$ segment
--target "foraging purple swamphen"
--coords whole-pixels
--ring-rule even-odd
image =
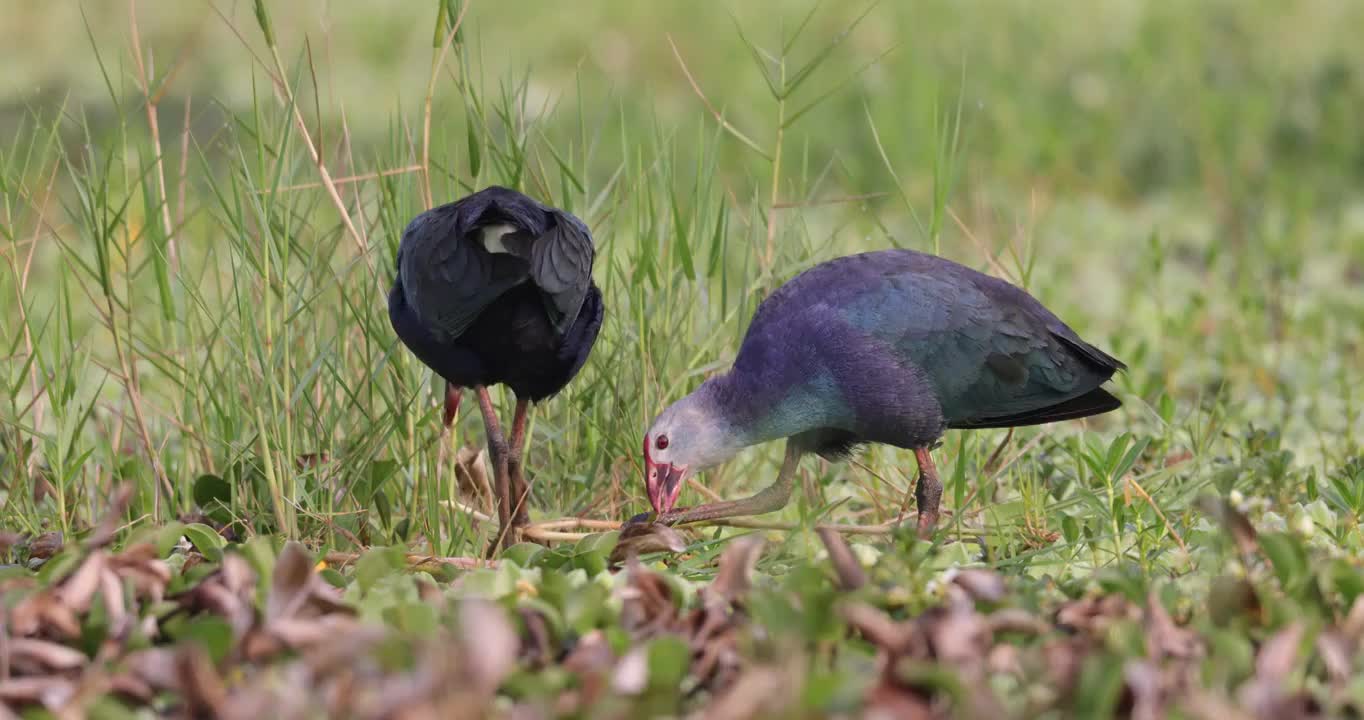
[[[557,394],[580,371],[596,340],[603,317],[603,299],[591,276],[596,252],[587,226],[573,215],[506,188],[494,186],[419,214],[405,229],[398,249],[396,278],[389,295],[390,321],[399,338],[420,360],[446,381],[444,423],[448,428],[457,414],[464,388],[475,389],[489,440],[502,542],[516,541],[509,529],[526,525],[528,487],[523,476],[522,455],[529,406]],[[503,434],[486,388],[505,383],[517,397],[509,442]]]
[[[788,502],[800,456],[812,452],[831,459],[847,456],[859,444],[878,443],[913,450],[920,474],[915,493],[920,535],[930,536],[937,520],[942,488],[929,452],[946,430],[1033,425],[1100,414],[1119,408],[1121,401],[1099,387],[1125,365],[1087,342],[1025,291],[1011,284],[940,257],[907,250],[885,250],[843,257],[815,266],[780,287],[759,305],[732,367],[662,411],[644,438],[646,488],[658,522],[673,524],[776,511]],[[748,498],[674,510],[685,477],[720,463],[751,445],[787,438],[785,459],[775,484]]]

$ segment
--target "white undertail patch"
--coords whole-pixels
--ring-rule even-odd
[[[506,235],[513,234],[517,231],[515,227],[509,224],[485,225],[481,229],[480,241],[489,253],[511,254],[511,250],[507,248],[503,240]]]

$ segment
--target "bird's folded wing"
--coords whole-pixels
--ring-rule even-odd
[[[1113,371],[1091,366],[1092,360],[1072,345],[1079,340],[1036,301],[1017,290],[990,282],[983,286],[974,278],[912,271],[892,274],[866,288],[846,308],[857,324],[895,349],[903,360],[920,367],[936,388],[947,420],[954,423],[984,416],[1011,415],[1035,411],[1090,391]]]
[[[564,334],[577,318],[590,284],[595,251],[591,237],[585,225],[569,213],[553,212],[555,223],[533,245],[530,262],[530,275],[544,296],[548,315],[558,331]]]
[[[460,212],[431,212],[416,217],[405,230],[399,249],[398,266],[407,302],[437,340],[445,341],[462,335],[484,309],[509,289],[524,281],[528,273],[527,262],[510,254],[492,254],[460,232]]]

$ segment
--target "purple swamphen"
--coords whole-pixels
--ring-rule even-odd
[[[464,388],[474,388],[487,431],[502,543],[516,542],[512,529],[526,525],[528,488],[523,475],[522,456],[529,406],[559,392],[581,369],[597,338],[603,316],[603,299],[591,276],[596,251],[586,224],[566,211],[544,205],[516,191],[494,186],[419,214],[405,229],[397,253],[397,276],[389,295],[390,321],[400,340],[423,362],[446,381],[444,423],[448,428],[457,414]],[[505,383],[517,398],[509,440],[503,435],[486,388]]]
[[[1040,424],[1104,413],[1120,407],[1120,400],[1099,387],[1125,365],[1087,342],[1025,291],[1011,284],[940,257],[907,250],[885,250],[838,258],[807,270],[773,292],[757,309],[732,367],[661,412],[644,438],[646,488],[658,522],[673,524],[777,511],[788,502],[799,457],[809,452],[837,459],[863,443],[879,443],[914,450],[920,474],[915,493],[920,536],[933,534],[942,488],[929,452],[947,429],[998,428]],[[786,437],[786,455],[776,483],[749,498],[673,510],[686,476],[729,459],[745,447]]]

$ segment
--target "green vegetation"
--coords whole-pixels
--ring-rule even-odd
[[[337,688],[333,658],[355,653],[356,715],[382,707],[539,709],[549,716],[714,712],[716,717],[754,717],[744,699],[765,698],[772,717],[861,712],[1071,717],[1167,711],[1197,718],[1362,713],[1364,550],[1364,391],[1364,44],[1364,5],[1317,0],[1280,3],[736,3],[734,8],[595,0],[564,9],[511,3],[389,2],[144,4],[27,4],[8,13],[0,61],[0,331],[0,543],[1,620],[14,662],[0,668],[0,709],[91,705],[111,717],[138,703],[172,714],[270,707],[269,687],[305,672],[314,714]],[[452,437],[439,437],[439,383],[395,341],[384,305],[400,231],[419,210],[498,182],[578,213],[594,230],[607,316],[599,344],[578,380],[536,412],[529,450],[534,522],[574,516],[618,522],[644,509],[638,439],[656,412],[731,360],[751,313],[767,291],[809,264],[851,251],[896,246],[931,250],[1017,282],[1131,368],[1114,383],[1125,408],[1089,422],[948,436],[937,458],[946,486],[940,542],[931,547],[899,534],[820,538],[816,523],[875,525],[898,516],[912,484],[910,454],[876,447],[847,465],[804,464],[800,500],[768,520],[792,530],[695,528],[663,541],[684,547],[613,573],[615,536],[542,525],[553,546],[515,546],[495,569],[472,569],[496,528],[476,519],[481,423],[467,409]],[[779,463],[780,445],[750,451],[701,482],[727,498],[766,486]],[[760,554],[738,535],[766,538]]]

